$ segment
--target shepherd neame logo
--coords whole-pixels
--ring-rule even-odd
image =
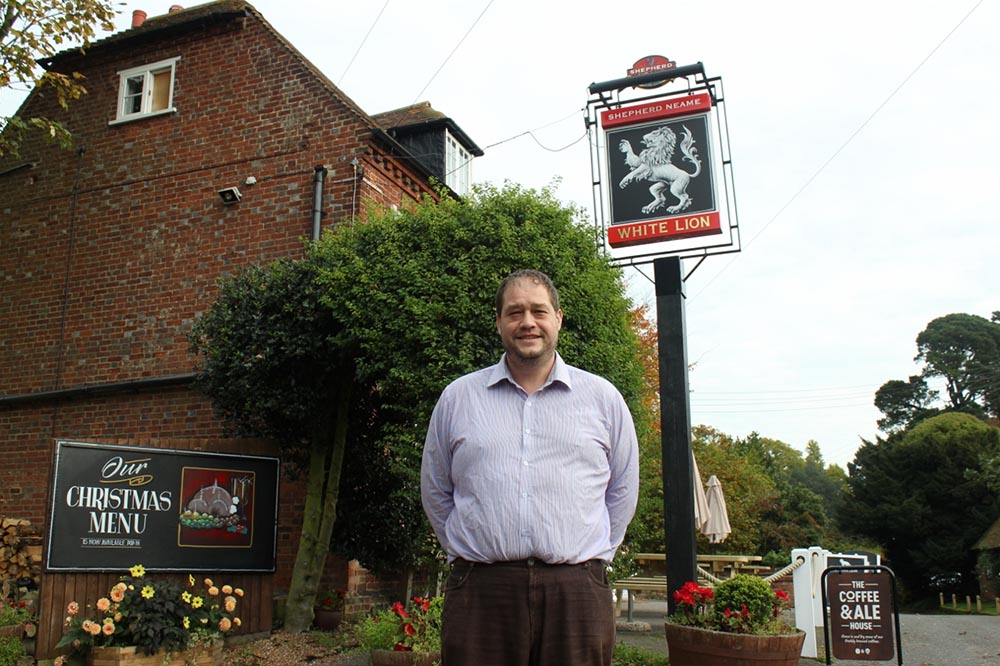
[[[173,504],[172,491],[140,488],[153,482],[154,478],[149,469],[149,459],[124,460],[122,456],[112,456],[101,468],[101,477],[97,486],[74,485],[68,488],[65,497],[66,507],[89,510],[88,533],[102,535],[143,534],[146,530],[148,514],[152,512],[165,512],[171,510]]]

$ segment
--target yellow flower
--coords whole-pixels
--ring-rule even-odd
[[[186,629],[190,629],[190,620],[188,616],[184,616],[183,619],[183,627]]]
[[[110,608],[111,603],[109,599],[101,597],[96,603],[96,606],[99,611],[103,612],[107,612]]]
[[[208,622],[208,618],[206,617],[201,617],[200,620],[201,624],[207,624]]]
[[[152,598],[155,594],[155,589],[151,586],[147,585],[142,588],[141,593],[142,597],[148,599]]]
[[[240,618],[238,617],[234,617],[232,621],[233,621],[233,624],[237,627],[241,626],[242,623]]]
[[[116,612],[114,616],[114,621],[119,622],[122,620],[123,616],[120,612]]]
[[[145,572],[144,565],[138,564],[130,568],[130,573],[133,578],[140,578],[144,576]]]
[[[191,606],[196,609],[202,607],[203,603],[203,599],[199,596],[195,596],[191,602]]]
[[[193,575],[189,573],[189,586],[193,587],[196,583],[196,581]]]
[[[244,591],[240,588],[236,588],[235,587],[234,592],[237,596],[242,597],[244,596]]]
[[[192,598],[192,596],[189,591],[184,591],[181,595],[182,600],[186,603],[190,603]]]
[[[115,622],[113,618],[108,617],[103,619],[102,622],[105,626],[109,624],[113,626]]]
[[[232,594],[232,587],[227,584],[222,586],[221,590],[223,594],[228,594],[226,595]]]

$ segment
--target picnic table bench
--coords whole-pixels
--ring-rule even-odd
[[[758,568],[752,563],[761,561],[763,557],[755,555],[699,554],[696,557],[698,569],[710,572],[715,578],[732,577],[745,568]],[[647,573],[640,573],[617,581],[612,586],[617,589],[615,614],[620,616],[623,591],[628,591],[627,620],[632,622],[633,614],[633,604],[632,591],[652,591],[667,594],[667,583],[665,575],[651,575]],[[667,556],[663,553],[637,553],[634,558],[638,563],[665,562]],[[711,585],[709,580],[699,575],[699,583]]]

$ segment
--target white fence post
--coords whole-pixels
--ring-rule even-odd
[[[807,549],[802,548],[792,549],[792,562],[804,559],[804,564],[793,571],[793,589],[795,604],[795,619],[796,627],[805,632],[806,636],[801,653],[803,657],[817,658],[818,630],[823,627],[824,610],[822,606],[821,576],[826,566],[826,558],[829,552],[822,548],[813,546]]]

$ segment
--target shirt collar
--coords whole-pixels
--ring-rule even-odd
[[[543,387],[555,382],[563,383],[568,389],[572,389],[568,367],[557,351],[555,354],[555,362]],[[506,360],[507,355],[505,352],[499,362],[493,368],[488,380],[487,386],[491,387],[504,380],[508,381],[511,385],[518,385],[510,373]]]

